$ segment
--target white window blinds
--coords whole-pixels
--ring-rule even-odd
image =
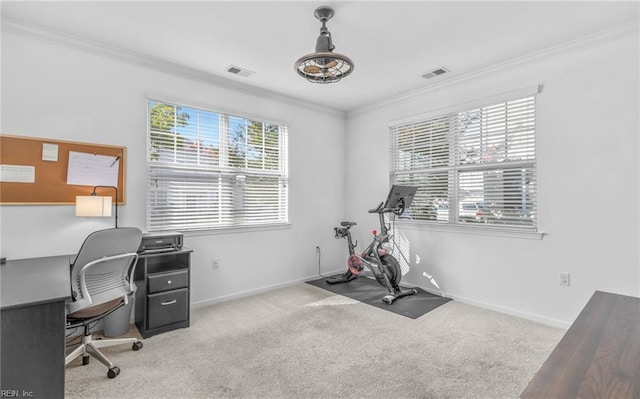
[[[537,191],[535,140],[535,94],[522,98],[457,112],[453,112],[419,121],[392,126],[390,130],[391,183],[419,186],[408,216],[414,220],[453,224],[466,224],[536,229]]]
[[[172,230],[202,230],[236,226],[250,226],[288,223],[287,127],[266,122],[206,110],[153,100],[149,100],[147,227],[149,231]]]

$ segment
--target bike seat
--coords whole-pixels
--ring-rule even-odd
[[[356,225],[356,223],[354,222],[344,221],[340,223],[341,225],[341,226],[349,228],[352,226]]]

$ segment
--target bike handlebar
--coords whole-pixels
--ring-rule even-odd
[[[383,206],[384,202],[380,202],[378,206],[375,208],[368,211],[370,213],[381,213],[379,212],[383,211]]]
[[[404,201],[401,201],[401,205],[399,207],[395,208],[383,208],[384,202],[380,202],[378,206],[375,208],[368,211],[370,213],[394,213],[397,215],[401,215],[404,211]]]

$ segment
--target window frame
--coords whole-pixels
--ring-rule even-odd
[[[218,107],[170,97],[155,93],[148,93],[146,99],[147,130],[145,135],[146,145],[146,187],[145,218],[148,231],[157,232],[176,230],[192,235],[207,234],[228,231],[247,231],[279,229],[290,226],[289,186],[289,123],[277,122],[272,119],[235,111],[231,111]],[[163,103],[176,107],[184,108],[204,114],[215,115],[219,118],[217,128],[213,135],[218,137],[215,159],[210,165],[200,164],[194,166],[188,163],[182,164],[174,162],[155,163],[152,159],[152,127],[151,112],[154,103]],[[204,176],[206,194],[212,198],[216,196],[220,215],[214,215],[210,219],[218,219],[218,223],[210,222],[197,224],[191,227],[184,227],[192,223],[185,219],[180,223],[182,227],[172,227],[172,223],[165,223],[154,219],[152,208],[153,194],[152,181],[154,177],[153,172],[162,170],[177,174],[185,182],[195,181],[189,178],[198,173]],[[234,133],[227,122],[232,119],[242,120],[249,129],[247,124],[257,123],[261,124],[263,135],[266,129],[276,126],[277,142],[277,166],[265,167],[263,158],[262,168],[252,168],[247,166],[250,161],[245,153],[244,166],[234,166],[230,160],[229,148],[225,149]],[[232,180],[244,183],[246,179],[261,179],[278,180],[274,187],[278,187],[276,196],[278,209],[269,216],[259,216],[250,223],[233,221],[237,217],[236,198],[229,199],[222,197],[234,196],[232,184],[223,184],[223,180]],[[196,154],[186,152],[182,153],[183,157],[200,156],[200,151]],[[268,150],[262,147],[261,156],[266,159]],[[174,157],[180,149],[174,147]],[[171,134],[177,134],[173,126]],[[189,205],[185,203],[182,208],[187,209]],[[189,195],[189,190],[184,190],[185,195]],[[220,190],[220,186],[224,186],[224,193]],[[263,136],[263,147],[266,140]],[[245,136],[249,134],[245,128]],[[168,177],[166,183],[172,180]],[[223,214],[223,211],[233,215]],[[193,214],[198,215],[197,209]],[[274,188],[268,189],[272,193]],[[244,190],[241,199],[245,196]],[[220,223],[224,219],[228,221]]]
[[[436,172],[440,169],[449,173],[447,212],[448,216],[448,221],[424,220],[416,220],[409,218],[398,218],[397,222],[404,228],[435,231],[463,233],[515,238],[540,239],[546,234],[540,230],[538,195],[539,180],[537,172],[538,166],[538,149],[535,143],[538,133],[533,132],[535,156],[522,164],[533,164],[532,169],[535,176],[536,191],[535,214],[535,219],[531,227],[506,224],[464,223],[458,220],[458,211],[463,202],[459,195],[460,185],[458,179],[460,171],[471,170],[488,171],[492,168],[477,164],[468,166],[455,163],[457,149],[448,150],[447,165],[439,168],[422,168]],[[399,150],[395,146],[394,138],[397,133],[393,130],[406,125],[428,123],[439,118],[446,118],[449,122],[460,113],[494,105],[523,99],[529,97],[534,97],[535,111],[534,130],[537,126],[538,117],[537,112],[539,95],[542,91],[542,85],[535,85],[508,92],[474,100],[389,122],[389,184],[403,184],[397,182],[398,170],[394,170],[394,157],[400,158]],[[454,148],[460,135],[457,129],[453,135],[447,126],[447,138],[450,148]],[[424,176],[434,176],[424,172]],[[418,168],[409,170],[419,171]]]

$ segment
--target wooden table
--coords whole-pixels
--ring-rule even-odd
[[[551,399],[590,398],[631,398],[640,399],[640,298],[596,291],[578,317],[568,330],[560,342],[520,396],[522,399],[537,398]]]

